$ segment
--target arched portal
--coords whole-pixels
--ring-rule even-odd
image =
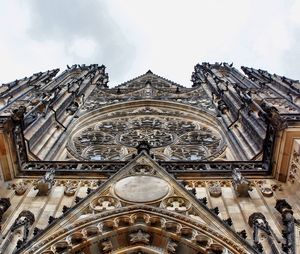
[[[221,254],[232,253],[241,254],[251,253],[251,247],[229,232],[227,235],[221,234],[215,230],[186,216],[169,212],[162,209],[152,207],[145,205],[135,205],[135,206],[120,208],[113,211],[94,214],[86,215],[67,227],[57,231],[47,233],[48,237],[38,240],[31,244],[29,253],[49,254],[60,253],[88,254],[109,253],[117,254],[138,253],[149,253],[153,254],[174,253],[197,254],[195,253]]]

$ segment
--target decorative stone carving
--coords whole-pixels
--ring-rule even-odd
[[[24,115],[26,112],[26,107],[22,105],[20,105],[17,109],[13,109],[12,112],[12,113],[11,117],[14,122],[18,125],[24,126],[23,125]]]
[[[2,220],[4,214],[8,209],[11,205],[10,200],[9,198],[0,198],[0,222],[1,224]]]
[[[110,196],[101,196],[103,197],[98,197],[93,200],[90,204],[90,207],[96,212],[100,212],[108,210],[112,210],[121,207],[121,205],[119,201],[115,198]]]
[[[139,165],[135,165],[130,171],[130,174],[135,175],[154,175],[155,173],[155,171],[152,166],[144,164],[137,164]]]
[[[23,244],[27,242],[29,234],[29,229],[33,224],[35,221],[35,217],[33,213],[27,210],[23,210],[19,215],[11,226],[7,231],[7,232],[3,237],[4,241],[0,252],[5,254],[6,249],[12,240],[15,235],[17,231],[17,229],[19,229],[23,227],[23,234],[22,241],[20,238],[17,242],[17,249],[21,247]]]
[[[139,154],[143,151],[147,153],[148,154],[150,154],[150,151],[152,147],[148,141],[145,141],[143,140],[139,142],[136,146],[136,147],[138,154]]]
[[[137,129],[128,130],[128,131],[120,135],[119,140],[120,143],[126,145],[124,146],[129,146],[136,147],[142,142],[148,142],[148,143],[151,147],[155,148],[163,146],[166,146],[172,143],[173,143],[174,138],[172,134],[168,130],[159,128],[160,129],[155,129],[151,124],[148,128],[144,127]]]
[[[68,181],[65,186],[64,194],[67,196],[72,196],[76,193],[77,187],[77,183],[73,183],[69,181]]]
[[[204,124],[198,120],[192,121],[183,117],[178,117],[179,112],[172,112],[160,113],[156,116],[152,115],[148,115],[148,111],[143,107],[144,111],[139,113],[139,108],[134,110],[141,115],[131,116],[133,110],[123,110],[119,112],[115,112],[110,121],[107,120],[108,115],[105,120],[101,118],[91,125],[82,128],[71,135],[67,147],[68,151],[75,157],[82,160],[112,160],[118,159],[125,160],[140,151],[144,149],[147,153],[151,149],[152,153],[161,160],[195,160],[206,159],[211,160],[221,155],[226,147],[225,142],[221,134],[214,126],[208,124]],[[162,110],[159,106],[154,110]],[[176,113],[176,118],[172,115]],[[140,149],[143,144],[143,149]]]
[[[137,230],[139,231],[135,233],[132,233],[129,235],[130,239],[130,243],[140,243],[149,244],[150,240],[150,234],[149,234],[145,232],[144,232],[140,229],[141,230]]]
[[[64,243],[60,245],[65,248],[60,252],[68,252],[72,246],[70,241],[75,232],[77,237],[85,239],[76,248],[80,249],[85,246],[87,242],[91,244],[99,244],[100,249],[102,250],[101,242],[106,241],[111,241],[114,246],[114,242],[111,239],[112,235],[117,235],[127,237],[131,247],[132,245],[141,246],[146,245],[167,251],[167,245],[168,241],[172,241],[178,244],[177,250],[182,243],[189,248],[200,253],[205,249],[209,253],[216,253],[221,250],[225,253],[230,252],[245,254],[254,252],[253,248],[246,242],[236,242],[231,238],[221,235],[218,231],[203,223],[188,217],[178,214],[174,217],[174,213],[160,208],[143,205],[135,205],[104,212],[90,216],[83,220],[79,220],[68,226],[68,229],[64,228],[59,229],[55,234],[35,242],[33,246],[29,246],[31,253],[42,253],[47,250],[52,245],[51,250],[55,252],[54,248],[59,243]],[[161,239],[162,237],[167,241],[157,241],[154,239]],[[224,246],[231,246],[228,249]]]
[[[258,231],[258,230],[262,230],[267,236],[268,242],[272,251],[272,253],[276,254],[280,254],[280,252],[277,248],[275,242],[274,244],[273,235],[274,235],[273,231],[266,220],[265,216],[261,213],[257,212],[249,216],[248,222],[249,226],[253,228],[253,236],[254,246],[258,252],[263,252],[263,248],[259,238]]]
[[[54,253],[67,253],[70,248],[71,250],[71,247],[67,241],[61,241],[59,242],[58,242],[54,244],[53,244],[51,248]]]
[[[174,197],[170,197],[164,200],[163,199],[162,206],[163,207],[171,211],[173,211],[181,213],[187,212],[191,207],[191,203],[187,200],[184,198],[176,196],[172,196]]]
[[[82,243],[85,239],[84,235],[80,232],[75,232],[73,233],[67,237],[67,241],[72,245],[76,245]]]
[[[17,183],[13,185],[12,184],[12,188],[15,190],[15,194],[18,195],[22,195],[26,192],[28,188],[27,184],[22,181],[21,181]]]
[[[265,117],[272,125],[277,131],[285,129],[287,126],[287,122],[280,116],[279,112],[276,108],[271,106],[264,102],[260,105],[264,112],[263,117]]]
[[[275,208],[282,216],[282,220],[285,227],[285,228],[282,232],[283,236],[286,240],[282,247],[283,251],[288,254],[292,254],[296,253],[295,232],[294,225],[295,219],[294,219],[292,207],[288,204],[286,200],[282,199],[278,200],[277,200]]]
[[[209,192],[212,197],[220,197],[222,194],[222,190],[221,185],[217,182],[215,182],[211,184],[208,188]]]
[[[167,249],[168,253],[176,253],[176,251],[178,244],[175,242],[171,240],[169,240],[167,244]]]
[[[293,154],[291,160],[291,164],[290,166],[288,178],[289,182],[294,183],[297,179],[300,172],[300,157],[298,153],[299,152],[293,151]]]
[[[269,197],[273,196],[273,190],[269,187],[261,187],[261,191],[262,193],[265,197]]]
[[[103,251],[108,252],[108,251],[112,251],[113,247],[112,242],[108,240],[106,241],[101,242],[101,246]]]
[[[55,170],[51,169],[53,170],[48,171],[35,185],[34,189],[39,191],[37,195],[40,196],[48,195],[48,194],[55,182],[54,183]]]
[[[23,137],[22,128],[21,122],[17,125],[16,125],[13,131],[14,138],[16,146],[18,158],[21,165],[27,161],[27,155],[24,141]]]
[[[236,168],[237,169],[233,169],[232,177],[233,179],[233,185],[236,192],[238,196],[243,197],[248,197],[249,195],[248,191],[250,191],[252,190],[250,186],[250,181],[246,179],[246,178],[242,176],[241,172]]]

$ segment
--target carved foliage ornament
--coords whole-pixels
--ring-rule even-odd
[[[65,252],[73,250],[74,247],[78,248],[78,242],[85,244],[92,244],[98,242],[104,247],[102,239],[105,241],[110,241],[109,237],[113,231],[122,233],[124,229],[129,230],[128,238],[128,242],[132,244],[137,244],[148,245],[159,229],[159,237],[164,236],[170,238],[170,250],[176,248],[175,243],[179,245],[181,241],[202,253],[211,251],[229,251],[236,254],[245,254],[251,252],[250,248],[244,241],[240,246],[237,242],[222,235],[209,228],[208,226],[190,219],[179,214],[176,216],[171,212],[153,207],[149,208],[148,206],[140,205],[115,209],[91,216],[79,221],[72,225],[68,229],[62,229],[45,239],[34,243],[30,247],[30,253],[49,253],[50,249],[54,252]],[[94,237],[98,235],[102,235],[101,239]],[[176,239],[171,238],[176,233]],[[167,248],[166,245],[159,248]],[[69,230],[70,234],[66,235]],[[88,226],[81,227],[86,224]]]

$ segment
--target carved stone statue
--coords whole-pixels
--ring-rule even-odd
[[[250,181],[246,179],[246,178],[242,176],[241,172],[236,168],[234,169],[233,170],[232,176],[233,180],[233,185],[236,192],[239,197],[248,197],[249,195],[248,191],[250,191],[252,190],[250,186]]]
[[[248,223],[251,228],[253,228],[253,235],[254,247],[257,251],[262,252],[263,250],[262,244],[260,243],[259,234],[259,230],[263,231],[266,235],[269,244],[273,254],[280,254],[280,252],[277,247],[273,239],[274,237],[277,240],[276,236],[271,228],[268,223],[265,217],[262,213],[258,212],[256,212],[249,216]]]
[[[295,232],[294,225],[295,219],[293,215],[293,211],[291,206],[289,205],[285,199],[279,199],[281,200],[277,200],[276,205],[275,207],[277,211],[281,213],[282,217],[283,225],[284,223],[285,228],[282,232],[283,236],[284,237],[286,241],[283,245],[283,248],[282,246],[284,252],[289,254],[296,253]]]
[[[36,195],[41,196],[48,195],[49,192],[54,184],[54,182],[55,170],[53,169],[47,172],[46,172],[45,176],[42,177],[36,184],[34,188],[36,190],[38,190],[38,194]]]
[[[17,242],[17,249],[21,247],[23,244],[27,242],[29,234],[29,229],[33,224],[35,221],[35,217],[33,213],[27,210],[23,210],[16,219],[5,235],[3,237],[5,240],[0,250],[0,253],[6,253],[6,248],[17,234],[18,230],[22,228],[23,226],[23,234],[22,241],[20,238]]]
[[[261,114],[263,117],[267,119],[274,128],[277,131],[285,129],[287,126],[287,122],[280,116],[279,112],[276,108],[271,106],[264,102],[260,104],[260,106],[265,113],[266,114]]]

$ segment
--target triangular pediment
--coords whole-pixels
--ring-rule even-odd
[[[36,250],[31,253],[45,253],[41,251],[51,248],[54,249],[58,241],[69,245],[72,238],[77,231],[76,236],[87,237],[80,231],[92,230],[101,231],[99,235],[104,235],[104,229],[111,228],[110,230],[120,230],[123,232],[126,228],[138,232],[146,232],[148,227],[154,226],[153,231],[146,233],[151,235],[156,233],[156,227],[166,231],[166,236],[171,237],[173,233],[181,235],[190,232],[191,236],[191,249],[197,248],[198,240],[204,235],[209,238],[209,245],[200,248],[199,250],[204,250],[213,244],[226,246],[226,248],[233,253],[257,253],[247,243],[193,194],[182,185],[164,169],[160,166],[147,154],[143,151],[135,158],[119,171],[72,208],[71,208],[24,246],[19,253],[28,253],[21,251],[30,250]],[[137,218],[141,217],[141,221]],[[151,239],[155,239],[153,235]]]
[[[93,91],[87,98],[81,109],[83,113],[87,110],[92,110],[104,107],[102,106],[121,102],[125,102],[137,100],[163,100],[186,104],[202,108],[211,112],[215,111],[210,98],[209,97],[202,86],[192,87],[188,87],[182,86],[172,81],[155,74],[149,71],[144,74],[119,85],[111,88],[100,86],[96,87]]]
[[[134,90],[143,88],[149,85],[154,88],[163,89],[173,89],[176,91],[177,87],[180,88],[184,88],[184,87],[170,80],[153,73],[150,69],[146,73],[139,76],[123,83],[113,88],[119,89],[129,89]]]

